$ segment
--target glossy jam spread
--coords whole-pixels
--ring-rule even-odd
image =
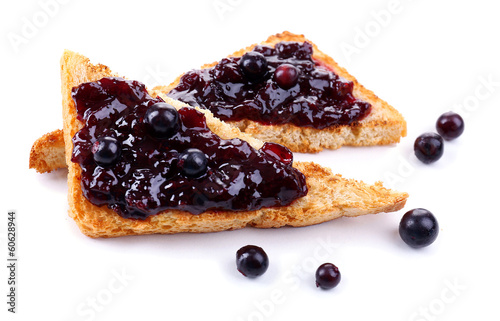
[[[178,85],[167,94],[171,97],[183,101],[191,105],[209,109],[222,120],[239,120],[248,119],[266,124],[281,124],[288,123],[320,129],[337,125],[346,125],[363,119],[370,111],[372,105],[353,97],[353,83],[342,78],[312,58],[313,49],[310,43],[282,42],[272,47],[259,45],[242,57],[225,58],[212,68],[191,71],[182,76]]]
[[[72,157],[73,162],[80,164],[82,189],[86,198],[95,205],[106,205],[125,218],[144,219],[165,209],[178,209],[198,214],[208,210],[255,210],[263,207],[284,206],[308,193],[304,175],[292,167],[292,153],[281,145],[267,143],[259,150],[252,148],[247,142],[237,139],[224,140],[213,133],[207,126],[204,114],[192,108],[182,108],[178,112],[160,98],[152,98],[141,83],[117,78],[104,78],[97,82],[85,83],[73,88],[72,95],[77,111],[77,116],[85,125],[73,138],[74,147]]]

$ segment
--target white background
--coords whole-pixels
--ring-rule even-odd
[[[3,1],[0,8],[1,40],[1,143],[0,276],[0,320],[321,320],[491,320],[499,318],[498,304],[500,280],[498,250],[499,208],[498,132],[500,93],[500,9],[496,1],[379,0],[375,1],[254,1],[232,0],[182,1],[67,1],[56,5],[51,0]],[[408,135],[399,145],[367,148],[350,148],[294,157],[298,160],[313,160],[349,177],[372,183],[380,179],[386,185],[411,194],[405,209],[395,213],[341,219],[311,227],[267,230],[247,229],[213,234],[127,237],[112,239],[91,239],[81,234],[67,214],[65,170],[42,175],[28,169],[29,149],[37,137],[62,126],[60,101],[59,58],[65,48],[77,51],[123,75],[146,82],[148,86],[169,82],[182,72],[219,59],[236,50],[284,30],[304,34],[358,78],[360,82],[401,111],[408,123]],[[438,115],[450,110],[460,111],[466,123],[465,134],[454,142],[446,142],[444,156],[436,163],[427,166],[417,161],[411,148],[417,135],[433,129]],[[438,240],[429,247],[415,251],[402,242],[396,230],[404,212],[419,206],[433,211],[441,226]],[[7,313],[6,226],[8,210],[16,210],[18,227],[17,314]],[[264,247],[270,258],[270,269],[261,279],[245,279],[235,270],[235,250],[249,243]],[[333,291],[321,291],[314,286],[314,270],[327,260],[339,266],[343,281]]]

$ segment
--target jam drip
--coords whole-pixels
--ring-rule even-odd
[[[183,75],[178,85],[169,92],[168,96],[190,104],[211,110],[219,119],[235,121],[247,119],[266,124],[279,124],[290,123],[300,126],[320,129],[337,125],[347,125],[360,120],[369,114],[372,105],[353,96],[353,83],[342,78],[326,67],[312,58],[313,48],[308,42],[301,43],[293,42],[279,42],[274,47],[259,45],[250,52],[241,57],[224,58],[215,67],[199,70],[193,70]],[[256,71],[260,65],[263,69],[259,79],[255,79]],[[260,53],[265,58],[259,59],[255,53]],[[249,64],[253,69],[247,68]]]
[[[257,150],[244,141],[237,139],[224,140],[213,133],[207,126],[204,114],[192,108],[181,108],[175,116],[175,132],[169,133],[168,137],[156,137],[148,127],[148,122],[155,121],[153,113],[148,111],[153,105],[160,110],[165,104],[161,98],[152,98],[141,83],[119,78],[104,78],[96,82],[85,83],[73,88],[72,96],[76,106],[77,116],[85,125],[73,138],[72,161],[81,165],[81,182],[84,195],[91,203],[99,206],[106,205],[125,218],[143,219],[167,209],[176,209],[198,214],[208,210],[256,210],[264,207],[285,206],[308,193],[304,175],[292,167],[292,153],[283,146],[267,142],[261,149]]]

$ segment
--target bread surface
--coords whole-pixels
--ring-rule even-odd
[[[41,173],[50,172],[57,169],[66,167],[65,152],[65,147],[62,130],[59,129],[46,134],[36,140],[31,149],[29,161],[29,168],[35,169],[37,172]]]
[[[272,125],[266,125],[250,120],[244,120],[230,123],[236,126],[242,131],[251,135],[263,141],[275,142],[286,146],[294,152],[318,152],[324,149],[337,149],[344,145],[353,146],[366,146],[391,144],[399,142],[401,137],[405,137],[407,133],[407,125],[402,115],[394,108],[358,82],[355,77],[348,73],[345,69],[341,67],[329,56],[320,51],[316,45],[302,35],[298,35],[286,31],[272,36],[260,44],[273,46],[281,41],[308,42],[313,46],[313,58],[329,68],[342,77],[354,83],[353,93],[355,97],[370,103],[372,107],[370,114],[361,121],[348,125],[333,126],[325,129],[317,129],[310,127],[300,127],[292,124]],[[168,86],[158,86],[153,89],[154,92],[167,93],[179,84],[182,75]],[[253,49],[258,44],[254,44],[238,51],[228,56],[238,57]],[[209,68],[214,66],[219,62],[214,62],[205,65],[200,68]]]
[[[309,127],[300,127],[292,124],[274,125],[265,125],[249,120],[244,120],[230,123],[245,132],[262,141],[272,141],[286,146],[295,152],[318,152],[324,149],[337,149],[344,145],[351,146],[366,146],[391,144],[399,142],[401,137],[405,137],[407,133],[407,127],[406,122],[400,113],[390,105],[378,97],[374,93],[363,86],[343,68],[338,65],[332,58],[320,51],[316,45],[302,35],[298,35],[286,31],[272,36],[260,44],[273,45],[282,41],[294,41],[301,42],[308,41],[313,47],[313,57],[342,77],[353,82],[354,86],[353,94],[358,98],[366,101],[372,104],[372,109],[369,115],[361,121],[350,125],[336,126],[324,129],[317,129]],[[63,167],[63,164],[40,158],[46,155],[45,150],[38,153],[33,153],[33,157],[40,157],[30,162],[30,168],[32,162],[34,168],[41,172],[49,171],[57,168],[50,165]],[[167,93],[179,83],[181,76],[167,86],[158,86],[153,89],[152,96],[161,93]],[[253,44],[236,52],[229,56],[241,56],[245,53],[252,50],[257,44]],[[38,144],[33,146],[32,153],[38,148],[43,148],[51,143],[43,143],[43,139],[50,139],[44,136],[37,140]],[[214,62],[205,65],[200,68],[209,68],[214,66],[219,62]],[[62,152],[62,148],[51,150],[55,152]],[[53,135],[57,134],[62,136],[62,132],[55,131]],[[61,155],[53,157],[60,159]]]
[[[125,219],[105,206],[100,207],[92,204],[82,195],[80,166],[70,160],[73,147],[71,137],[84,126],[76,117],[75,105],[71,97],[71,89],[84,82],[95,81],[108,76],[116,76],[105,66],[91,64],[88,58],[70,51],[65,51],[61,60],[61,69],[65,152],[68,169],[68,189],[69,213],[84,234],[91,237],[114,237],[126,235],[149,234],[157,233],[168,234],[183,232],[212,232],[237,229],[249,226],[260,228],[269,228],[285,226],[304,226],[321,223],[343,216],[355,216],[400,210],[405,204],[408,194],[394,191],[384,188],[381,183],[370,185],[354,180],[345,179],[325,168],[311,162],[297,162],[293,165],[305,175],[309,190],[308,194],[285,207],[266,208],[254,211],[209,211],[196,215],[177,210],[169,210],[149,217],[145,220]],[[262,147],[262,142],[213,117],[209,111],[203,111],[210,129],[223,138],[231,138],[238,137],[247,141],[256,148]],[[180,102],[164,97],[167,102],[179,108],[187,105]]]

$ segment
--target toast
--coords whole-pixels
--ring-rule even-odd
[[[313,58],[327,66],[340,76],[354,83],[354,97],[369,102],[372,106],[372,110],[366,118],[354,124],[337,126],[324,129],[317,129],[309,127],[300,127],[292,124],[276,125],[265,125],[249,120],[245,120],[231,123],[242,131],[251,135],[260,140],[274,142],[284,145],[295,152],[318,152],[324,149],[337,149],[344,145],[351,146],[365,146],[391,144],[399,142],[401,137],[405,137],[407,133],[406,122],[400,113],[386,102],[379,98],[371,91],[362,86],[358,81],[343,68],[338,65],[333,59],[319,50],[315,44],[308,40],[302,35],[297,35],[286,31],[272,36],[260,44],[273,45],[282,41],[292,41],[301,42],[308,41],[313,47]],[[62,153],[61,145],[54,146],[54,140],[60,142],[62,138],[62,131],[55,131],[42,137],[33,145],[30,166],[41,173],[50,171],[58,168],[65,167],[64,163],[42,158],[46,155],[55,159],[62,159],[62,155],[55,156],[57,152]],[[167,93],[179,83],[180,76],[168,86],[158,86],[153,89],[153,94]],[[229,56],[241,56],[252,49],[257,45],[255,44],[234,53]],[[200,68],[210,68],[218,63],[214,62],[203,66]]]
[[[83,125],[76,117],[75,105],[71,95],[72,88],[82,83],[99,80],[104,77],[115,76],[107,66],[91,64],[88,58],[70,51],[65,51],[61,60],[61,66],[65,152],[68,171],[68,188],[69,214],[75,221],[82,232],[89,237],[114,237],[126,235],[153,234],[153,233],[168,234],[183,232],[212,232],[237,229],[249,226],[260,228],[274,228],[284,226],[305,226],[320,223],[344,216],[355,216],[396,211],[404,207],[408,194],[385,189],[380,182],[370,185],[358,181],[346,179],[316,164],[308,162],[297,162],[292,165],[305,175],[309,191],[307,195],[294,201],[290,206],[267,208],[254,211],[207,211],[198,215],[178,210],[168,210],[142,220],[126,219],[107,207],[92,205],[83,194],[81,184],[81,166],[71,161],[73,145],[72,138]],[[262,147],[262,142],[213,117],[209,111],[202,111],[211,130],[222,138],[226,139],[235,137],[245,140],[255,148]],[[183,103],[164,97],[166,102],[178,108],[185,107]]]
[[[363,86],[343,68],[338,65],[333,59],[319,50],[317,46],[302,35],[298,35],[286,31],[272,36],[260,44],[273,46],[278,43],[284,41],[303,42],[308,41],[313,47],[313,59],[332,70],[341,77],[354,83],[353,96],[369,103],[373,106],[367,117],[350,125],[341,125],[328,127],[324,129],[318,129],[310,127],[300,127],[292,124],[272,125],[266,125],[250,120],[234,121],[228,122],[237,127],[243,132],[247,133],[263,141],[278,143],[284,145],[294,152],[318,152],[324,149],[337,149],[344,145],[353,146],[366,146],[391,144],[399,142],[401,137],[405,137],[407,133],[406,121],[398,111],[386,102],[378,97],[374,93]],[[153,89],[154,92],[168,93],[179,84],[182,74],[174,82],[167,86],[158,86]],[[229,55],[229,57],[239,57],[252,50],[258,44],[254,44]],[[215,62],[201,67],[202,69],[214,67],[219,62]]]
[[[66,167],[65,151],[65,147],[63,135],[63,131],[59,129],[46,134],[36,140],[32,147],[30,152],[29,167],[34,169],[41,173],[50,172],[57,169]]]

